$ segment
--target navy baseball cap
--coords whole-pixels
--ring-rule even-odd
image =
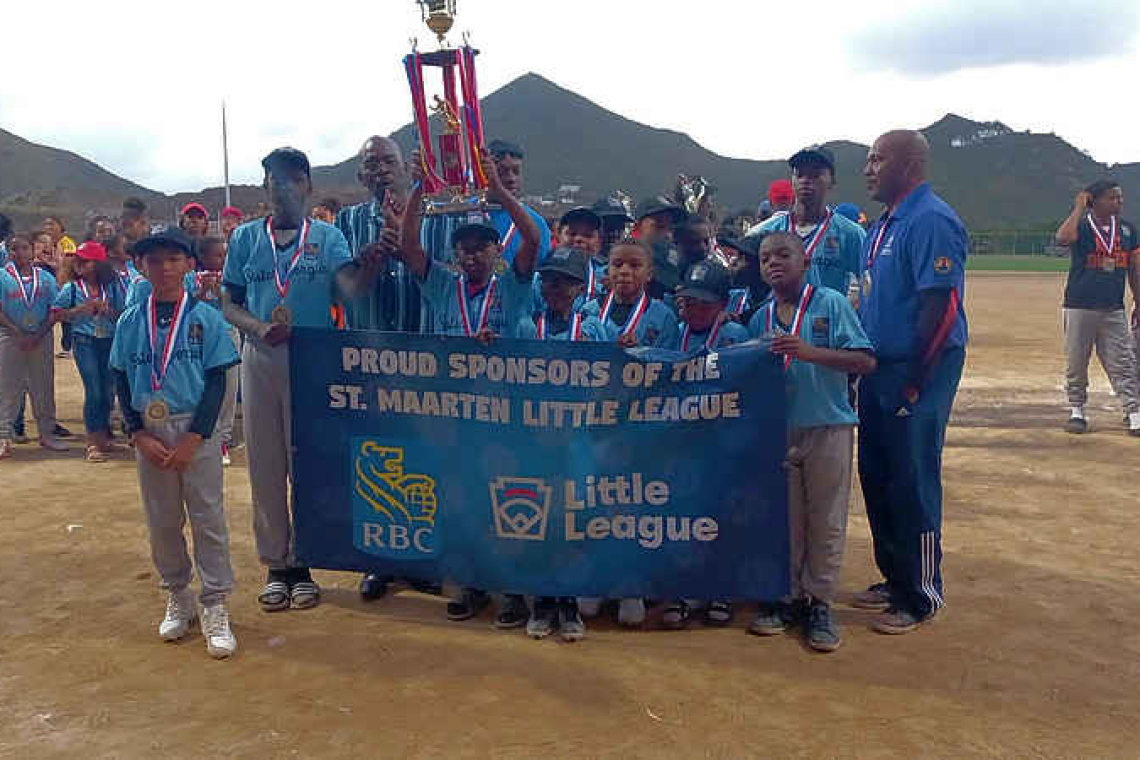
[[[604,221],[608,219],[619,218],[628,224],[635,221],[630,215],[624,204],[619,200],[611,196],[607,196],[596,201],[591,208],[594,213]]]
[[[638,203],[635,214],[638,221],[647,217],[666,212],[672,214],[674,224],[680,224],[686,220],[688,216],[687,212],[681,207],[660,197],[649,197]]]
[[[272,151],[262,159],[261,165],[267,174],[276,169],[293,169],[303,171],[305,175],[311,178],[311,170],[310,163],[306,155],[301,151],[291,147],[282,147]]]
[[[789,166],[794,169],[800,166],[808,164],[821,164],[827,167],[834,176],[835,170],[835,157],[833,152],[829,149],[822,145],[817,144],[802,149],[793,155],[788,161]]]
[[[596,228],[600,229],[602,225],[602,219],[595,211],[588,207],[575,207],[563,214],[560,220],[560,225],[564,225],[579,221],[587,222]]]
[[[451,242],[454,247],[461,238],[471,235],[476,235],[488,241],[496,243],[500,242],[500,234],[497,229],[492,223],[489,216],[481,212],[476,211],[467,214],[461,221],[459,225],[453,232],[451,236]]]
[[[179,227],[166,227],[152,233],[136,242],[133,247],[132,254],[138,257],[144,256],[149,252],[161,249],[177,249],[189,256],[194,255],[193,242]]]
[[[577,249],[565,247],[559,247],[550,253],[548,257],[538,270],[540,275],[548,273],[558,273],[572,278],[583,283],[587,282],[589,269],[588,255],[583,251]]]
[[[678,297],[694,298],[702,301],[717,302],[727,302],[731,287],[731,276],[727,268],[712,260],[707,259],[697,262],[690,266],[677,293]]]

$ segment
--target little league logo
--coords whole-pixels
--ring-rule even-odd
[[[497,537],[514,539],[540,541],[545,541],[552,489],[541,478],[507,477],[501,476],[489,484],[495,530]]]
[[[371,439],[355,439],[353,443],[352,469],[354,544],[361,551],[378,556],[407,559],[431,557],[439,554],[439,543],[436,531],[436,520],[439,508],[435,479],[424,474],[404,472],[404,448],[385,446]]]

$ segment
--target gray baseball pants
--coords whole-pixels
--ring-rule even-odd
[[[854,434],[854,426],[827,426],[790,430],[785,465],[788,475],[788,503],[791,562],[791,597],[796,599],[808,596],[830,604],[834,599],[844,553],[849,499],[851,487]]]
[[[241,378],[243,390],[243,423],[247,452],[255,538],[260,561],[270,569],[281,570],[292,566],[293,531],[289,490],[291,478],[291,418],[288,344],[270,347],[259,339],[248,336],[242,353]]]
[[[54,362],[50,332],[42,338],[39,344],[29,352],[20,351],[17,338],[0,329],[0,439],[11,439],[14,435],[13,425],[19,412],[25,389],[30,394],[34,413],[40,436],[52,436],[56,423],[56,409],[54,395]]]
[[[202,583],[199,599],[203,606],[211,606],[223,601],[232,590],[234,578],[230,560],[227,526],[223,503],[223,476],[219,439],[215,436],[202,441],[187,469],[181,473],[156,467],[135,448],[141,496],[149,530],[152,558],[164,588],[172,592],[179,592],[188,587],[192,579],[192,566],[184,534],[184,527],[188,516],[193,540],[194,563]],[[158,424],[146,419],[146,429],[171,449],[180,437],[190,428],[191,415],[176,415]]]
[[[1124,309],[1108,311],[1064,308],[1063,313],[1064,336],[1067,360],[1066,391],[1070,406],[1083,406],[1087,403],[1088,367],[1093,347],[1126,414],[1140,411],[1140,402],[1132,339]]]

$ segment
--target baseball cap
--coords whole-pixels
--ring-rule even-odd
[[[812,163],[825,165],[834,175],[835,171],[835,157],[833,152],[822,145],[817,144],[802,149],[793,155],[788,161],[789,166],[794,169],[798,166]]]
[[[231,217],[240,219],[244,218],[244,214],[241,209],[234,206],[227,206],[222,209],[220,216],[222,218]]]
[[[600,229],[602,225],[602,217],[589,207],[575,207],[563,214],[560,220],[560,225],[565,225],[577,221],[584,221],[589,223],[595,227]]]
[[[709,302],[724,302],[728,301],[731,284],[731,277],[727,268],[714,261],[706,259],[695,263],[689,268],[677,293],[677,297],[687,297]]]
[[[107,260],[107,254],[104,246],[95,241],[88,241],[81,244],[76,250],[75,254],[78,259],[101,262]]]
[[[718,245],[723,248],[731,248],[735,250],[743,250],[741,240],[731,233],[718,233],[716,236],[716,240]]]
[[[539,269],[539,274],[554,273],[562,274],[584,283],[588,278],[588,254],[581,250],[565,247],[559,247],[550,253],[548,257]]]
[[[793,201],[795,197],[793,188],[790,180],[786,179],[774,180],[769,186],[768,191],[768,198],[772,205],[781,205],[789,203]]]
[[[650,197],[639,202],[635,211],[635,215],[638,221],[647,217],[666,212],[670,213],[673,217],[674,223],[677,224],[684,222],[688,215],[686,211],[679,206],[660,197]]]
[[[459,225],[453,232],[451,236],[451,244],[455,246],[461,238],[474,234],[486,240],[497,243],[500,241],[500,235],[497,229],[492,223],[489,216],[479,211],[473,211],[462,217]]]
[[[653,256],[653,280],[663,287],[666,292],[671,292],[682,282],[682,258],[679,250],[667,241],[661,240],[654,244],[652,248]]]
[[[152,233],[136,242],[133,248],[134,255],[140,257],[144,256],[149,252],[163,248],[173,248],[181,251],[187,255],[193,255],[193,244],[189,237],[177,227],[167,227]]]
[[[264,157],[261,162],[262,167],[267,173],[276,168],[295,169],[303,171],[305,175],[311,177],[311,170],[309,161],[306,155],[301,151],[291,147],[282,147],[274,150]]]
[[[209,219],[209,213],[205,206],[198,202],[190,202],[183,206],[180,212],[181,215],[186,215],[193,211],[197,211]]]
[[[627,223],[631,223],[635,221],[629,214],[625,206],[618,199],[611,196],[607,196],[596,201],[591,208],[594,213],[603,220],[614,218],[619,218]]]
[[[505,155],[509,155],[521,159],[525,157],[524,151],[519,145],[505,140],[495,139],[486,148],[494,158],[499,158]]]

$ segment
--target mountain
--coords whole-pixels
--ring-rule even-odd
[[[714,154],[683,133],[641,124],[614,113],[532,72],[483,97],[483,107],[487,139],[502,137],[523,145],[527,153],[525,181],[527,194],[553,196],[561,185],[581,185],[581,198],[587,201],[613,189],[622,189],[637,198],[661,192],[672,185],[677,173],[704,175],[718,188],[717,201],[729,212],[755,208],[769,182],[788,175],[785,159],[763,160],[735,159]],[[977,122],[950,114],[923,130],[932,144],[931,183],[960,213],[972,229],[1050,227],[1066,214],[1076,191],[1090,181],[1109,174],[1129,189],[1140,187],[1140,163],[1108,167],[1054,135],[1015,132],[1000,122]],[[198,198],[215,210],[223,205],[220,187],[168,196],[139,187],[72,153],[37,145],[0,131],[0,210],[30,224],[40,213],[61,213],[75,226],[89,210],[115,211],[125,195],[140,195],[155,209],[156,217],[169,217],[185,201]],[[874,214],[879,208],[866,197],[861,176],[867,145],[839,139],[827,145],[836,153],[839,184],[832,195],[833,202],[852,201]],[[337,164],[314,168],[315,199],[329,194],[348,202],[364,196],[355,179],[355,156]],[[249,211],[264,197],[257,186],[234,186],[234,203]],[[406,152],[415,144],[411,124],[392,134]]]

